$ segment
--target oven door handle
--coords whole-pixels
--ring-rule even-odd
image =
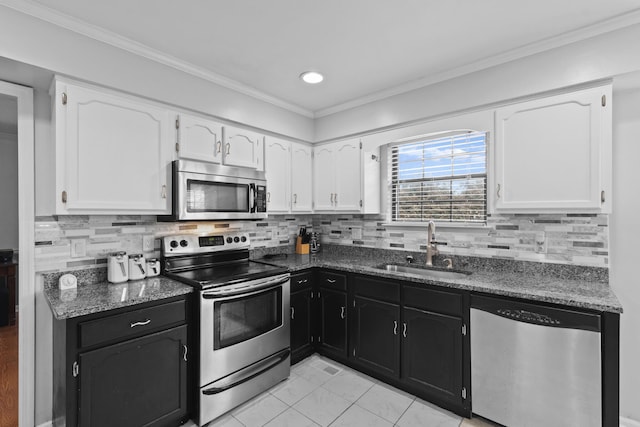
[[[224,378],[224,379],[213,383],[213,386],[201,392],[205,395],[214,395],[246,382],[262,374],[283,362],[290,356],[290,349],[288,348],[272,356],[265,360],[259,362],[241,371]]]
[[[288,274],[285,278],[281,277],[264,282],[257,283],[253,285],[239,286],[226,290],[216,290],[206,291],[202,293],[202,299],[216,299],[218,298],[246,294],[250,292],[259,291],[277,287],[289,281],[289,277]]]

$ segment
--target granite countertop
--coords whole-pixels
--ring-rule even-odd
[[[104,281],[91,284],[79,284],[76,289],[60,290],[55,286],[45,286],[44,294],[56,319],[61,320],[119,308],[191,293],[194,289],[190,286],[162,276],[158,276],[146,279],[115,284]]]
[[[470,275],[460,278],[432,279],[415,274],[387,271],[374,267],[391,261],[382,258],[352,254],[321,253],[311,255],[303,255],[289,254],[285,257],[277,257],[258,260],[289,268],[292,273],[313,267],[328,268],[347,272],[367,274],[417,283],[427,286],[433,285],[527,299],[607,312],[622,313],[622,306],[608,284],[604,281],[539,274],[532,274],[528,272],[510,272],[508,268],[494,271],[475,271]]]

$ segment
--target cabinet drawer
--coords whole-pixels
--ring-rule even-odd
[[[463,297],[461,294],[431,289],[423,289],[411,286],[404,286],[404,305],[434,312],[460,316],[463,311]]]
[[[307,271],[309,272],[304,272],[295,274],[291,276],[291,291],[293,292],[294,290],[303,288],[309,286],[313,284],[313,275],[311,271]]]
[[[86,322],[79,323],[79,347],[87,347],[102,343],[119,339],[123,339],[149,331],[156,330],[186,321],[186,316],[185,301],[183,300],[132,311]]]
[[[375,279],[371,277],[359,276],[355,276],[353,284],[356,295],[360,296],[364,296],[386,301],[394,302],[398,303],[400,300],[400,286],[397,282],[386,280]]]
[[[321,271],[318,276],[318,284],[321,286],[333,289],[338,289],[346,292],[346,275],[332,272]]]

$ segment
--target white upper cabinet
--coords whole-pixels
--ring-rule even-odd
[[[264,136],[254,132],[239,128],[229,126],[225,126],[224,130],[225,138],[223,145],[223,163],[227,165],[252,168],[260,170],[264,170]]]
[[[312,211],[312,195],[313,191],[312,180],[312,148],[307,145],[296,143],[291,143],[291,211],[308,213]]]
[[[362,207],[361,188],[362,179],[361,168],[361,145],[358,139],[324,145],[314,148],[314,211],[349,211],[360,212]]]
[[[267,181],[267,209],[269,213],[288,213],[290,209],[290,200],[291,164],[290,160],[291,152],[291,142],[269,137],[266,139],[265,158],[265,169]]]
[[[170,183],[169,166],[171,157],[173,117],[169,110],[137,98],[117,94],[110,91],[75,84],[62,80],[55,80],[53,90],[56,163],[56,214],[124,214],[128,213],[165,214],[170,210]]]
[[[197,160],[220,164],[222,160],[223,132],[223,125],[213,121],[198,117],[183,114],[179,114],[177,121],[177,144],[176,148],[180,159]]]
[[[494,153],[495,157],[495,174],[493,196],[495,211],[540,213],[545,212],[611,212],[612,119],[611,102],[611,85],[598,87],[529,101],[498,108],[495,113],[496,129]]]

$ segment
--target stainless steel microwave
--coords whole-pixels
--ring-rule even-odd
[[[266,200],[267,191],[265,173],[251,169],[225,166],[211,163],[195,161],[175,160],[172,164],[172,215],[157,216],[159,221],[209,220],[262,219],[267,217]]]

